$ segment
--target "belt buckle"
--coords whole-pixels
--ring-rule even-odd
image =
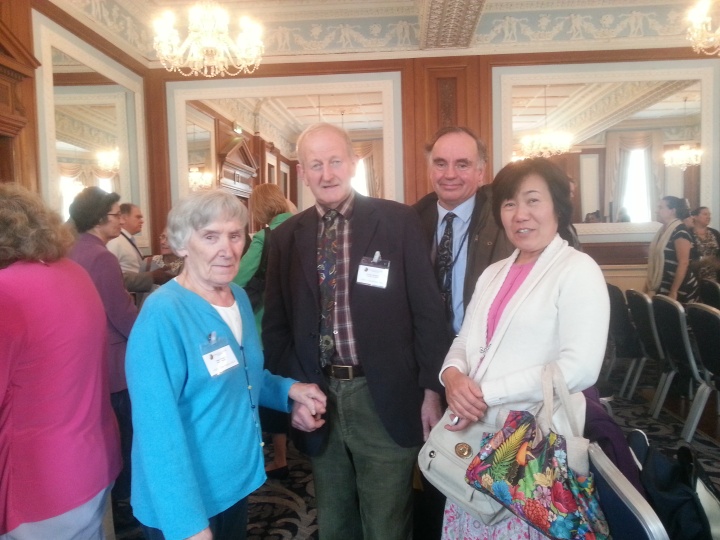
[[[343,380],[348,381],[354,379],[353,370],[353,366],[337,365],[333,365],[331,369],[332,374],[333,378],[335,378],[339,380]],[[336,373],[339,371],[342,372],[344,369],[345,373],[345,376],[340,376]]]

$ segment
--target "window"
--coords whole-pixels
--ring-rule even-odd
[[[352,178],[351,183],[352,186],[355,191],[363,195],[368,196],[367,178],[364,161],[363,159],[359,159],[357,163],[355,176]]]
[[[629,151],[629,156],[627,170],[627,183],[622,203],[622,207],[626,209],[631,222],[642,223],[652,221],[650,205],[648,198],[648,182],[651,182],[650,172],[647,167],[648,161],[647,157],[648,149],[635,149]]]

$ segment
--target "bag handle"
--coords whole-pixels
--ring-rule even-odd
[[[556,362],[551,362],[543,367],[542,377],[543,399],[543,403],[539,417],[541,430],[546,434],[548,433],[552,424],[552,418],[554,410],[554,396],[557,395],[569,421],[573,436],[578,437],[582,436],[575,416],[571,412],[570,394],[562,372]]]

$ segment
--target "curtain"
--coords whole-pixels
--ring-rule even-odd
[[[98,179],[111,179],[112,191],[119,192],[119,178],[117,172],[105,170],[99,167],[95,164],[85,163],[58,162],[58,171],[60,176],[70,178],[81,183],[86,187],[95,186],[99,184]]]
[[[663,144],[663,133],[659,130],[636,132],[608,132],[606,138],[606,175],[604,200],[605,204],[605,215],[609,216],[612,222],[617,221],[617,216],[625,196],[629,182],[629,157],[631,151],[640,149],[645,150],[646,169],[648,176],[645,186],[649,208],[653,208],[655,203],[659,199],[664,181],[664,167],[662,158]],[[612,202],[612,216],[610,211]]]
[[[356,155],[359,159],[363,159],[365,166],[367,191],[369,196],[381,198],[383,195],[383,148],[382,140],[376,140],[372,141],[367,141],[353,144],[353,149]]]

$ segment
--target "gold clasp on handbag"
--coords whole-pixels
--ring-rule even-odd
[[[456,455],[464,459],[469,457],[473,455],[472,449],[470,445],[464,442],[456,444],[455,451]]]

